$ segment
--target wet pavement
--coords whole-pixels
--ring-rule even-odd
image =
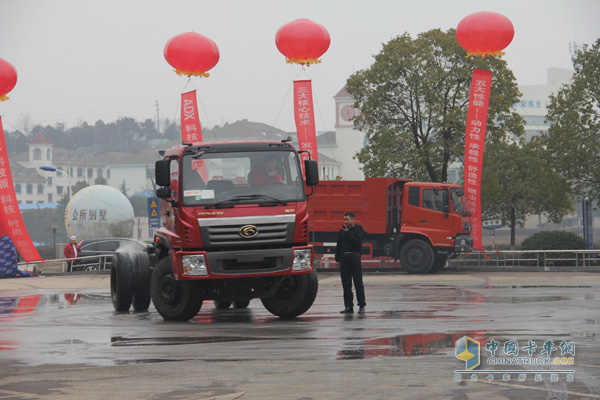
[[[186,323],[165,322],[152,307],[145,313],[115,313],[111,305],[108,275],[64,276],[0,280],[0,399],[111,399],[282,399],[402,398],[411,399],[600,399],[600,342],[598,338],[600,319],[600,273],[543,273],[500,272],[494,273],[452,271],[437,275],[366,274],[367,314],[339,315],[342,305],[339,277],[332,273],[321,273],[318,300],[306,314],[293,320],[280,320],[266,311],[258,299],[251,302],[248,309],[219,310],[206,301],[197,317]],[[495,359],[514,360],[517,356],[503,345],[516,340],[518,357],[527,358],[526,344],[535,343],[534,357],[541,357],[546,344],[550,343],[551,360],[561,356],[572,359],[572,365],[510,366],[509,372],[473,373],[480,370],[508,371],[506,367],[488,365],[494,343],[498,343]],[[455,356],[455,342],[464,335],[480,343],[481,366],[465,373],[466,363]]]

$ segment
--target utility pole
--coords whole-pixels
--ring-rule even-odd
[[[157,118],[157,133],[160,134],[160,127],[159,110],[159,104],[157,99],[155,102],[156,106]]]

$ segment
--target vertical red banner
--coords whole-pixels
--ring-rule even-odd
[[[481,181],[487,119],[488,118],[489,98],[492,79],[492,72],[474,69],[472,79],[466,125],[465,152],[464,177],[464,183],[468,210],[471,214],[472,236],[474,240],[474,249],[481,249],[482,245],[481,197]]]
[[[14,188],[6,146],[2,122],[0,116],[0,221],[15,246],[25,261],[29,262],[42,260],[38,252],[30,238],[21,216]]]
[[[312,159],[318,162],[318,157],[316,131],[316,127],[314,113],[311,80],[294,81],[294,113],[300,150],[305,150],[309,152]],[[302,162],[309,157],[306,153],[301,153]]]
[[[198,142],[202,142],[201,124],[200,124],[197,101],[196,92],[195,90],[182,94],[181,111],[181,121],[182,141],[191,143]],[[193,160],[192,168],[199,172],[204,182],[207,182],[207,172],[204,160],[198,159],[200,160]]]
[[[182,93],[181,112],[181,120],[182,140],[190,143],[197,142],[202,142],[201,124],[199,118],[197,102],[196,91],[194,90],[183,94]]]

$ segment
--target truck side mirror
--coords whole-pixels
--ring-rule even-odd
[[[319,183],[318,166],[317,162],[314,160],[304,160],[304,166],[306,178],[306,186],[314,186]]]
[[[162,199],[168,199],[171,195],[171,189],[167,187],[164,187],[157,189],[156,192],[157,197],[161,198]]]
[[[155,173],[156,183],[158,186],[169,187],[171,182],[170,175],[170,159],[165,159],[167,160],[162,160],[156,161],[155,166]]]

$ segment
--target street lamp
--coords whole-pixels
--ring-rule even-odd
[[[71,179],[73,179],[73,177],[69,174],[63,171],[60,171],[62,174],[67,175],[65,176],[69,179],[68,190],[68,199],[70,202],[71,198]],[[55,168],[51,166],[40,166],[39,169],[50,172],[55,172],[59,171]]]

